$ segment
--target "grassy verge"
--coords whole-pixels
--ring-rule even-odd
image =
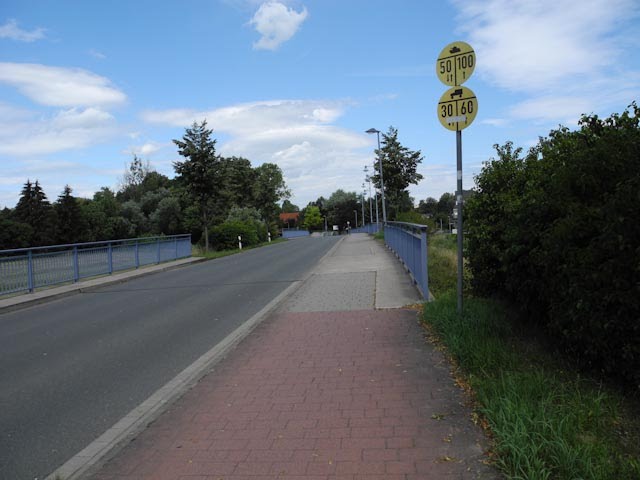
[[[541,346],[530,333],[520,328],[508,311],[493,300],[465,297],[465,312],[461,318],[456,311],[455,278],[455,254],[451,263],[449,240],[432,237],[429,255],[430,284],[437,292],[435,301],[425,305],[424,319],[428,329],[445,347],[458,369],[463,384],[469,385],[475,396],[477,408],[494,441],[493,457],[496,465],[511,479],[640,479],[640,430],[638,417],[630,413],[629,401],[616,391],[581,376],[560,359]],[[447,265],[453,265],[453,274],[447,270]]]
[[[457,244],[456,236],[446,234],[430,235],[428,241],[428,259],[429,289],[433,295],[437,298],[442,294],[452,288],[456,288],[457,274]]]
[[[203,257],[209,259],[214,259],[228,256],[244,252],[245,251],[254,249],[279,243],[286,242],[287,240],[281,237],[275,239],[270,242],[264,242],[253,246],[245,247],[241,250],[237,249],[231,250],[213,251],[205,252],[204,249],[196,245],[192,246],[192,256],[197,257]]]

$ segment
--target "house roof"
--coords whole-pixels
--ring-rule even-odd
[[[294,212],[292,213],[281,213],[279,216],[280,220],[284,222],[293,220],[298,221],[299,219],[300,212]]]

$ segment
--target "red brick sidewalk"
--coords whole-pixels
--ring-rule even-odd
[[[483,435],[471,422],[460,393],[453,383],[441,354],[425,342],[415,312],[407,310],[386,310],[321,313],[285,313],[274,315],[263,323],[208,375],[94,476],[94,480],[177,480],[302,479],[311,480],[404,479],[456,479],[499,478],[495,472],[483,464]]]

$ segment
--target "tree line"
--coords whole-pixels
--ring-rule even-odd
[[[191,233],[193,243],[202,241],[205,248],[209,248],[209,235],[215,226],[239,222],[255,231],[256,238],[266,238],[266,231],[276,232],[280,201],[290,196],[280,168],[276,164],[266,163],[254,168],[248,159],[240,157],[223,157],[216,153],[213,132],[204,121],[187,128],[182,139],[174,140],[183,161],[174,162],[175,178],[171,179],[153,169],[136,155],[129,164],[118,191],[103,186],[91,199],[74,197],[72,188],[67,185],[54,202],[50,202],[39,181],[26,180],[17,203],[13,209],[5,208],[0,212],[0,249],[7,249],[130,238],[142,236]]]
[[[467,255],[472,284],[475,294],[500,297],[515,307],[528,322],[542,328],[562,351],[585,367],[602,372],[606,377],[623,380],[637,392],[640,385],[640,221],[640,110],[634,102],[623,114],[602,119],[595,115],[583,116],[576,132],[563,127],[553,131],[525,153],[510,142],[495,146],[498,157],[487,162],[476,179],[476,192],[466,206]]]
[[[409,195],[408,187],[413,184],[418,184],[424,177],[416,171],[423,158],[420,150],[413,151],[401,144],[398,138],[398,130],[391,125],[387,132],[382,134],[380,149],[376,149],[376,160],[374,164],[374,173],[369,178],[376,189],[380,191],[384,181],[385,202],[388,220],[401,220],[414,210],[414,199]],[[358,215],[358,223],[362,224],[363,201],[366,222],[370,222],[371,218],[375,218],[376,201],[380,223],[383,218],[381,196],[374,198],[369,198],[363,193],[349,192],[339,188],[327,198],[321,196],[301,210],[300,225],[311,230],[319,230],[324,228],[325,218],[329,229],[335,224],[342,230],[348,223],[353,226]],[[382,163],[382,175],[380,175],[380,163]]]

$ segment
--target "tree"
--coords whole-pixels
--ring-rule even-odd
[[[253,205],[253,187],[256,174],[249,160],[241,157],[221,158],[222,166],[221,174],[224,179],[224,185],[223,194],[221,200],[220,213],[226,215],[229,209],[234,206],[241,207]]]
[[[271,222],[275,220],[279,209],[279,201],[290,196],[290,191],[288,190],[284,181],[282,172],[279,166],[269,163],[265,163],[254,169],[255,173],[255,177],[253,187],[253,199],[254,205],[261,213],[267,222]]]
[[[66,185],[54,206],[54,210],[56,218],[56,242],[59,244],[67,244],[81,242],[83,233],[86,229],[83,213],[75,197],[71,195],[72,191],[70,186]]]
[[[640,382],[640,231],[640,204],[637,200],[640,189],[640,110],[635,103],[623,114],[601,119],[594,115],[581,117],[577,131],[562,126],[545,137],[521,159],[520,150],[509,143],[496,147],[498,158],[487,163],[476,178],[477,192],[467,203],[468,255],[473,287],[477,293],[497,295],[513,304],[528,320],[541,325],[564,353],[571,356],[576,363],[597,370],[608,378],[622,379],[636,391]]]
[[[142,188],[143,183],[151,171],[151,169],[148,161],[143,162],[141,158],[134,154],[133,159],[125,171],[120,182],[121,184],[118,194],[119,200],[123,202],[131,200],[139,201],[143,193]]]
[[[300,210],[298,206],[293,204],[287,199],[285,199],[282,204],[281,211],[282,209],[282,213],[295,213],[300,211]]]
[[[161,234],[172,235],[179,234],[182,224],[183,215],[179,199],[171,196],[163,197],[158,204],[156,209],[152,212],[149,218],[155,232]]]
[[[123,203],[121,213],[122,217],[128,222],[128,237],[140,236],[142,234],[148,231],[148,224],[147,219],[143,213],[140,204],[132,200]]]
[[[199,125],[195,121],[191,127],[187,128],[182,140],[172,140],[178,147],[178,153],[187,160],[181,162],[177,161],[173,163],[174,168],[187,193],[196,204],[200,218],[200,225],[205,237],[205,250],[209,250],[209,233],[215,200],[220,197],[221,185],[221,161],[215,150],[216,139],[212,139],[213,130],[206,127],[207,123],[204,119]]]
[[[438,202],[434,197],[429,197],[425,200],[420,200],[418,208],[419,213],[429,216],[434,217],[438,210]]]
[[[31,244],[31,239],[33,235],[33,230],[30,225],[13,220],[13,212],[7,208],[4,208],[0,213],[0,250],[6,249],[23,248],[29,247]]]
[[[28,179],[22,190],[21,195],[14,211],[14,219],[19,222],[29,225],[33,231],[32,240],[32,246],[40,246],[54,244],[53,227],[53,212],[50,204],[42,188],[37,180],[32,184]]]
[[[306,208],[304,220],[303,227],[308,229],[310,231],[317,228],[321,228],[323,224],[323,219],[320,212],[319,208],[315,206],[311,205]]]
[[[376,155],[382,158],[384,188],[388,217],[395,218],[398,212],[411,207],[407,189],[410,184],[417,184],[424,177],[416,171],[418,166],[423,159],[420,151],[412,151],[400,144],[397,129],[391,126],[386,134],[382,134],[382,147],[376,151]],[[378,189],[381,185],[379,161],[374,163],[375,173],[371,178]]]
[[[325,201],[325,207],[331,224],[334,225],[345,226],[348,222],[352,223],[355,219],[354,210],[359,210],[359,206],[356,192],[346,192],[342,189],[338,189]]]

